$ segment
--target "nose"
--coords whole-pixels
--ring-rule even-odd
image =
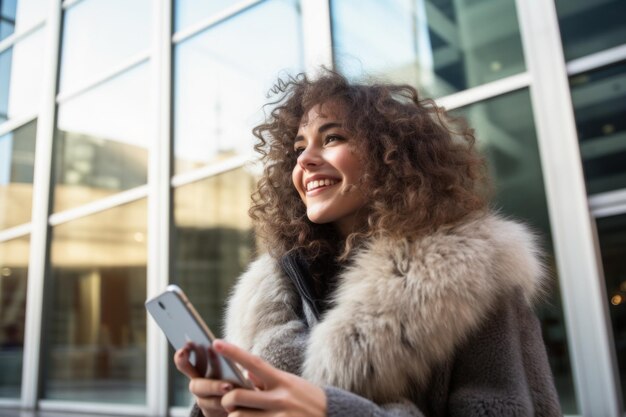
[[[315,167],[321,165],[323,159],[320,150],[313,146],[307,146],[299,156],[297,162],[303,170],[304,169]]]

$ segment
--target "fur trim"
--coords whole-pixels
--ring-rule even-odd
[[[315,383],[343,388],[379,403],[393,402],[409,395],[406,391],[411,386],[424,387],[430,377],[431,368],[452,357],[454,351],[483,320],[499,299],[512,295],[519,287],[529,303],[540,290],[543,271],[534,237],[520,224],[489,214],[419,239],[413,242],[384,239],[373,240],[354,256],[351,265],[340,276],[333,306],[310,333],[302,366],[302,376]],[[268,344],[260,350],[254,346],[254,339],[266,331],[277,331],[283,326],[293,326],[298,298],[287,279],[269,257],[265,256],[254,263],[238,284],[228,310],[228,336],[232,341],[261,354],[273,350]]]
[[[308,329],[296,313],[300,301],[299,296],[291,283],[282,273],[279,266],[267,253],[251,264],[247,272],[242,275],[234,289],[226,311],[225,335],[227,340],[267,360],[279,369],[296,374],[301,374],[302,357],[306,348]]]
[[[299,302],[298,295],[283,276],[282,272],[277,264],[267,253],[249,265],[248,271],[241,276],[235,286],[226,311],[225,334],[228,340],[247,350],[251,350],[254,345],[254,339],[264,332],[277,325],[282,325],[297,318],[295,308]]]

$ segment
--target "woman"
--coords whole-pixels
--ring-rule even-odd
[[[521,225],[489,211],[484,160],[475,152],[473,132],[464,126],[455,131],[433,101],[419,99],[416,91],[410,86],[351,84],[339,74],[327,71],[313,81],[303,76],[278,84],[279,97],[266,122],[254,130],[265,166],[250,212],[266,250],[240,278],[229,301],[226,317],[226,340],[214,343],[214,349],[246,368],[258,390],[241,390],[224,381],[203,378],[187,363],[190,347],[179,350],[174,357],[178,368],[191,378],[190,390],[197,400],[192,415],[219,416],[484,416],[557,416],[560,410],[539,327],[530,305],[541,291],[543,274],[534,237]]]

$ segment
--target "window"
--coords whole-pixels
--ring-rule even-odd
[[[55,140],[55,166],[56,170],[54,211],[60,211],[96,200],[118,192],[146,184],[147,180],[148,152],[148,121],[150,105],[149,92],[149,64],[143,64],[121,74],[113,79],[59,105],[57,128]]]
[[[27,281],[29,252],[29,235],[0,243],[0,398],[19,398],[21,390],[22,368],[25,326]]]
[[[251,130],[256,123],[262,120],[262,106],[267,100],[266,94],[276,80],[276,76],[282,69],[286,75],[301,71],[302,65],[299,15],[297,2],[290,0],[275,0],[262,3],[239,14],[177,45],[175,50],[174,107],[174,133],[175,173],[177,174],[205,166],[236,155],[248,155],[252,152],[254,141]]]
[[[566,60],[578,58],[626,43],[626,27],[623,22],[626,15],[626,3],[621,0],[605,0],[599,1],[577,0],[555,0],[556,5],[562,41]]]
[[[349,0],[331,0],[334,54],[336,67],[344,74],[350,77],[359,77],[363,74],[386,78],[394,82],[408,83],[419,87],[421,92],[430,97],[438,97],[523,72],[525,68],[514,0],[455,1],[451,0],[392,0],[383,2],[376,0],[353,1]]]
[[[250,198],[256,179],[242,168],[232,171],[176,188],[174,194],[175,237],[173,266],[175,283],[181,286],[209,327],[218,335],[221,331],[225,302],[234,281],[250,262],[254,247],[251,222],[247,214],[250,203]],[[173,401],[175,405],[187,406],[191,402],[187,378],[174,370],[173,386]]]
[[[60,400],[144,404],[146,392],[146,315],[144,304],[146,297],[146,244],[147,240],[146,199],[134,202],[55,226],[52,230],[51,253],[51,274],[48,291],[50,309],[45,314],[44,328],[47,333],[47,343],[44,358],[44,398]]]
[[[584,73],[571,78],[570,83],[580,147],[588,194],[593,194],[626,188],[626,117],[626,62]]]
[[[66,10],[64,18],[60,79],[60,92],[77,88],[111,70],[143,51],[148,52],[150,44],[152,5],[150,0],[84,0]]]
[[[22,126],[12,132],[0,137],[0,230],[30,222],[31,218],[33,186],[34,160],[36,133],[36,120]]]

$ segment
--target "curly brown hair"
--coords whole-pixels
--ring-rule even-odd
[[[325,253],[344,260],[353,248],[373,235],[412,239],[446,225],[454,225],[469,215],[486,209],[490,190],[484,158],[476,151],[473,130],[460,118],[453,119],[431,99],[421,99],[413,86],[382,83],[361,84],[352,83],[339,73],[325,69],[313,80],[303,74],[279,80],[272,90],[277,99],[267,104],[271,109],[264,122],[252,130],[258,141],[255,147],[264,165],[264,171],[252,196],[252,206],[249,211],[261,241],[272,256],[278,257],[294,249],[310,260]],[[302,119],[313,106],[339,103],[343,111],[342,127],[352,135],[351,145],[362,162],[364,173],[359,188],[365,192],[367,200],[367,227],[341,239],[332,225],[312,223],[307,217],[306,208],[292,182],[291,174],[297,159],[293,146]]]

